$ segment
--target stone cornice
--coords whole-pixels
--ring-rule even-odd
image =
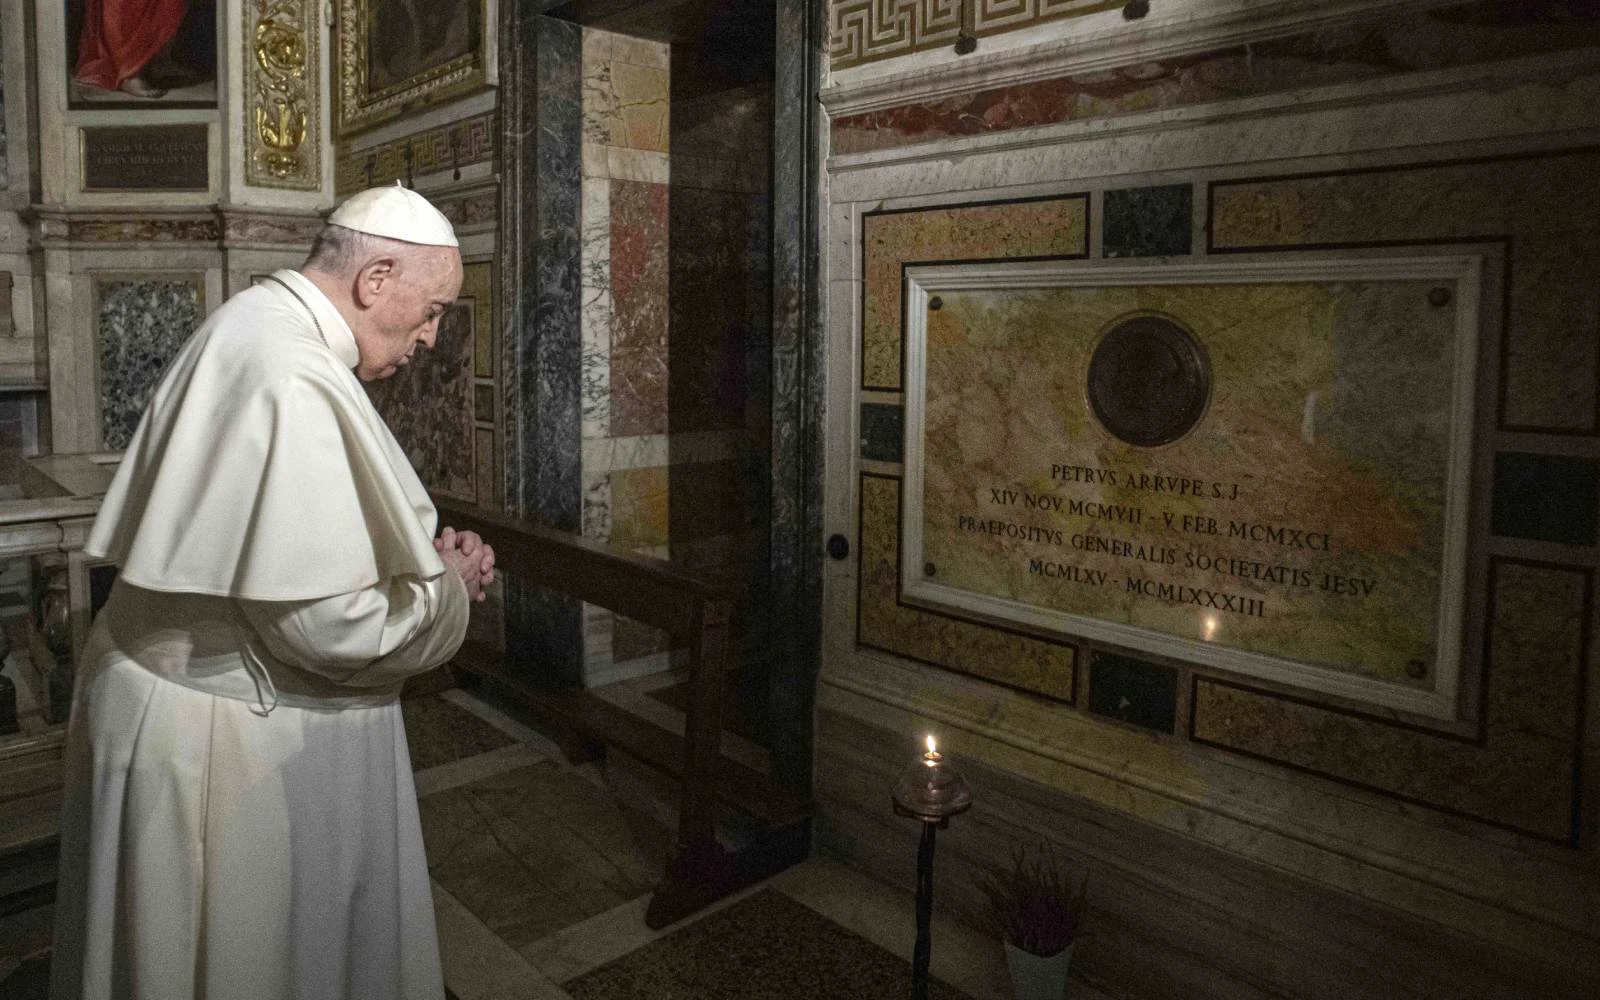
[[[32,243],[45,248],[120,247],[153,244],[202,248],[306,248],[325,222],[322,214],[237,206],[208,206],[201,208],[152,208],[145,210],[78,209],[35,205],[21,214],[31,230]]]
[[[940,49],[835,72],[819,96],[831,118],[936,100],[984,88],[1006,87],[1173,58],[1310,31],[1330,29],[1362,21],[1441,6],[1450,0],[1341,0],[1315,5],[1299,0],[1230,0],[1221,3],[1157,5],[1146,20],[1130,23],[1104,15],[1072,20],[1075,25],[1095,22],[1094,28],[1066,37],[1058,21],[1052,37],[958,57]]]
[[[1108,141],[1139,135],[1173,135],[1226,122],[1255,121],[1292,113],[1301,115],[1352,113],[1368,107],[1406,102],[1419,103],[1477,90],[1495,94],[1493,114],[1487,101],[1474,123],[1477,138],[1523,136],[1530,130],[1525,124],[1507,130],[1527,114],[1502,93],[1515,87],[1545,83],[1562,86],[1576,81],[1585,92],[1600,84],[1593,72],[1593,50],[1577,51],[1405,74],[1381,81],[1362,81],[1172,108],[1069,121],[972,136],[946,137],[881,150],[829,156],[826,164],[836,178],[857,171],[949,161],[952,156],[1016,153],[1073,142]],[[1568,106],[1539,108],[1547,116],[1566,109],[1562,121],[1541,119],[1544,133],[1568,133],[1558,143],[1592,142],[1592,131],[1600,126],[1586,101],[1578,100]],[[1421,117],[1403,130],[1420,142],[1442,142],[1462,138],[1448,121],[1441,121],[1424,108],[1408,112]],[[1271,158],[1292,158],[1309,152],[1272,150]],[[1293,136],[1285,136],[1285,146],[1295,145]],[[1377,135],[1370,141],[1386,146]]]

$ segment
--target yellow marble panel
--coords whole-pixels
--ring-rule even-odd
[[[864,284],[862,382],[864,388],[893,390],[901,387],[902,265],[909,262],[1033,258],[1067,258],[1087,256],[1088,195],[1072,195],[1056,198],[868,214],[863,218],[862,247]]]
[[[1572,208],[1600,202],[1600,152],[1589,150],[1275,178],[1217,181],[1211,186],[1211,252],[1468,242],[1504,245],[1509,261],[1499,422],[1502,429],[1593,433],[1600,430],[1600,339],[1594,335],[1592,318],[1600,313],[1600,282],[1581,278],[1600,270],[1600,216]]]
[[[861,540],[858,618],[858,641],[865,645],[1068,702],[1075,697],[1075,647],[902,605],[899,600],[899,524],[900,480],[865,474],[861,478]]]
[[[668,152],[669,71],[663,69],[617,61],[612,64],[612,81],[619,124],[613,136],[614,144],[636,149]]]
[[[943,307],[928,314],[923,551],[941,584],[1044,608],[1419,686],[1434,663],[1453,385],[1454,309],[1429,304],[1434,279],[940,291]],[[1103,429],[1087,406],[1089,358],[1105,331],[1140,314],[1172,317],[1191,332],[1209,357],[1213,390],[1209,409],[1188,435],[1164,447],[1134,447]]]
[[[1489,648],[1491,679],[1482,741],[1454,738],[1398,726],[1389,721],[1312,705],[1208,678],[1196,679],[1192,734],[1196,740],[1272,760],[1563,843],[1573,835],[1574,785],[1577,778],[1574,734],[1581,711],[1584,624],[1591,612],[1592,578],[1589,571],[1501,560],[1491,568],[1492,615]]]
[[[494,378],[497,353],[495,315],[493,298],[494,284],[494,261],[466,263],[463,268],[463,281],[458,299],[469,303],[474,315],[473,325],[475,340],[474,377]]]
[[[669,536],[668,469],[663,466],[618,470],[611,472],[611,528],[610,543],[613,548],[630,551],[667,545]]]

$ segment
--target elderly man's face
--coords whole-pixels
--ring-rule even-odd
[[[430,247],[410,255],[387,283],[368,314],[369,324],[364,336],[356,337],[360,356],[355,373],[366,382],[391,377],[401,365],[408,364],[419,344],[429,348],[435,345],[440,318],[459,293],[463,275],[459,251],[451,247]]]

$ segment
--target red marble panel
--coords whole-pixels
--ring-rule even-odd
[[[667,432],[668,292],[668,189],[667,185],[614,180],[611,191],[611,288],[613,315],[610,382],[612,435],[620,437]]]

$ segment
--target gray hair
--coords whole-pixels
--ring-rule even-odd
[[[387,256],[407,261],[419,250],[416,245],[335,225],[326,225],[315,239],[303,268],[338,276],[348,275],[375,257]]]

